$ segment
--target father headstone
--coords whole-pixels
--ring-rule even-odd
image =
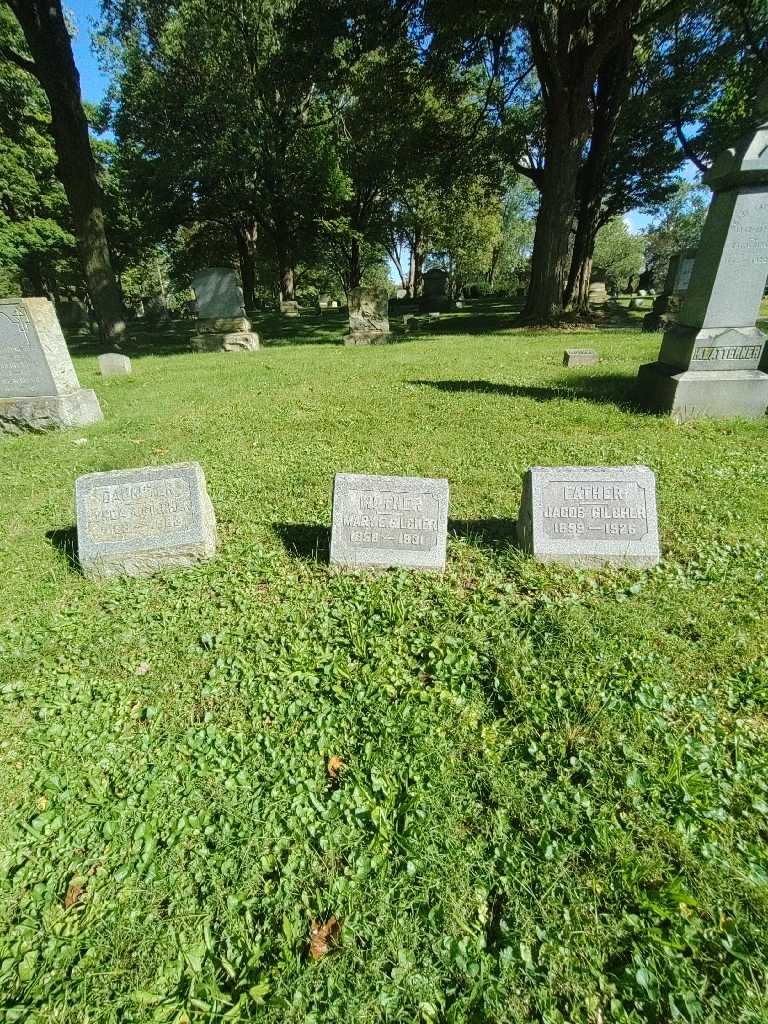
[[[719,157],[703,179],[714,191],[682,309],[665,333],[657,363],[642,365],[637,378],[642,401],[649,410],[671,412],[678,421],[706,416],[762,418],[768,405],[768,375],[759,368],[765,364],[765,338],[755,324],[768,273],[768,90],[765,86],[758,107],[760,125]]]
[[[118,575],[147,575],[164,568],[189,566],[213,556],[216,549],[216,522],[201,466],[195,462],[172,465],[93,473],[78,478],[75,487],[79,563],[84,574],[91,578]]]
[[[349,566],[401,566],[410,568],[442,570],[445,566],[447,535],[449,489],[447,479],[337,474],[334,481],[333,502],[333,520],[330,554],[331,563]]]
[[[131,361],[127,356],[117,353],[105,353],[98,357],[99,370],[104,377],[111,376],[130,375],[132,371]]]
[[[350,330],[345,339],[345,345],[366,345],[386,343],[390,341],[390,330],[388,316],[388,293],[386,288],[360,287],[351,290],[349,297],[349,318]]]
[[[571,348],[564,351],[563,365],[567,367],[597,365],[599,362],[599,356],[596,350],[585,348]]]
[[[95,391],[81,388],[52,304],[45,298],[0,299],[0,431],[19,433],[24,429],[39,431],[93,423],[104,419]]]
[[[655,565],[660,559],[654,473],[644,466],[597,467],[587,466],[533,467],[524,474],[522,499],[517,524],[517,535],[520,546],[540,561],[553,561],[588,567],[610,564],[646,566]]]
[[[196,351],[255,351],[259,349],[259,335],[252,331],[251,323],[245,316],[243,293],[235,273],[231,268],[210,268],[198,274],[192,282],[198,319],[195,333],[191,338],[191,344]]]

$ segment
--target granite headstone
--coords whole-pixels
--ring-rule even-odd
[[[766,365],[765,337],[755,324],[768,273],[768,85],[763,88],[758,106],[758,126],[717,159],[703,179],[714,192],[681,310],[665,332],[657,362],[641,366],[637,380],[642,404],[654,411],[669,412],[678,420],[706,417],[763,417],[768,406],[768,375],[760,368]]]
[[[210,268],[198,274],[192,282],[192,287],[195,293],[195,305],[198,316],[195,332],[191,338],[192,347],[197,351],[223,351],[232,352],[259,350],[259,338],[245,314],[243,293],[235,273],[231,268]]]
[[[369,566],[380,567],[399,566],[417,569],[441,570],[445,567],[447,534],[449,490],[447,479],[337,474],[334,481],[332,530],[330,554],[331,563],[354,567]]]
[[[567,367],[597,365],[599,362],[599,356],[596,350],[585,348],[571,348],[564,351],[563,365]]]
[[[189,566],[213,556],[216,549],[216,521],[202,469],[196,462],[173,465],[93,473],[77,478],[75,488],[79,563],[84,574],[90,578],[119,575],[147,575],[166,568]]]
[[[522,499],[517,524],[517,535],[520,546],[540,561],[554,561],[588,567],[609,564],[647,566],[656,564],[660,559],[654,473],[646,466],[597,467],[593,466],[567,466],[563,467],[533,467],[524,474]]]
[[[349,332],[345,337],[345,345],[366,345],[386,343],[390,341],[390,329],[388,315],[388,293],[386,288],[360,287],[351,290],[349,297]]]
[[[0,299],[0,431],[18,433],[24,430],[38,431],[90,424],[104,419],[94,390],[81,388],[52,304],[45,298]]]
[[[105,377],[112,376],[130,375],[132,371],[131,361],[129,357],[118,353],[105,353],[98,357],[99,368],[101,375]]]

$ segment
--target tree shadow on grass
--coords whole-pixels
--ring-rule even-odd
[[[330,539],[330,528],[319,524],[295,523],[272,523],[273,528],[289,554],[305,559],[316,561],[327,562],[329,557]]]
[[[486,380],[412,380],[407,383],[416,386],[426,386],[449,393],[470,393],[487,394],[513,398],[528,398],[536,401],[569,400],[582,399],[603,404],[613,404],[628,411],[645,412],[638,404],[635,392],[636,377],[619,374],[597,374],[593,376],[569,377],[568,382],[548,385],[522,385],[493,382]]]
[[[509,546],[514,546],[516,542],[516,520],[504,517],[493,517],[489,518],[464,520],[460,519],[449,519],[448,524],[449,532],[475,546],[484,546],[496,549]]]
[[[54,529],[46,532],[45,537],[58,551],[62,553],[70,568],[79,573],[81,572],[78,556],[77,531],[76,527],[72,526],[64,528]]]

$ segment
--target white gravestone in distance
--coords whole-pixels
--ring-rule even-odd
[[[449,494],[448,481],[444,479],[337,474],[334,483],[332,532],[329,562],[352,567],[388,567],[399,566],[417,569],[441,570],[445,568]]]
[[[522,499],[517,524],[517,535],[520,546],[540,561],[555,561],[586,567],[593,567],[608,564],[646,566],[655,565],[660,559],[655,484],[655,475],[645,466],[597,467],[589,466],[567,466],[563,467],[533,467],[524,474]]]
[[[192,282],[198,319],[195,333],[190,340],[195,351],[255,351],[259,349],[259,339],[245,315],[243,293],[235,273],[231,268],[210,268],[198,274]]]
[[[132,374],[131,360],[126,356],[118,353],[104,353],[98,357],[99,370],[102,376],[124,376]]]
[[[81,388],[52,304],[45,298],[0,299],[0,431],[16,433],[26,430],[38,431],[90,424],[104,419],[94,390]]]
[[[202,469],[196,462],[173,465],[93,473],[78,478],[75,487],[79,562],[84,575],[91,578],[118,575],[146,575],[170,567],[185,567],[213,557],[216,549],[216,521]]]
[[[760,369],[766,365],[765,337],[755,325],[768,274],[768,87],[764,87],[758,106],[761,124],[718,158],[703,179],[714,192],[681,311],[667,327],[657,362],[641,366],[637,380],[643,404],[651,410],[671,413],[677,419],[741,416],[762,419],[768,405],[768,375]]]

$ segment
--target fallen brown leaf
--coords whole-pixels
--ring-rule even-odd
[[[328,758],[327,765],[327,773],[332,780],[336,780],[345,767],[345,763],[341,757],[337,755],[333,755]]]
[[[332,915],[325,923],[313,919],[310,930],[310,940],[309,951],[311,958],[317,960],[328,954],[334,946],[338,944],[340,933],[340,925],[336,916]]]
[[[64,910],[68,909],[80,901],[84,891],[84,880],[79,876],[75,876],[69,882],[64,899]]]

